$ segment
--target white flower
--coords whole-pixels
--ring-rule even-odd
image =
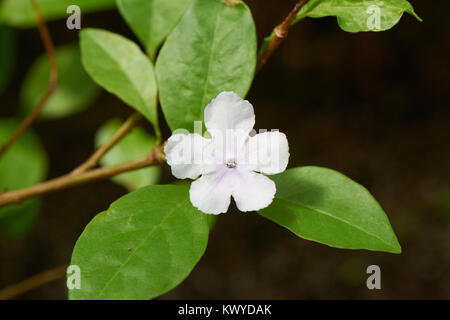
[[[169,138],[168,143],[164,150],[166,155],[167,163],[171,166],[172,174],[179,179],[195,179],[202,176],[191,184],[190,191],[190,199],[193,205],[205,213],[216,214],[227,212],[232,196],[239,210],[244,211],[255,211],[267,207],[273,200],[276,190],[275,183],[263,174],[274,174],[282,172],[286,169],[289,157],[289,149],[286,135],[277,131],[265,132],[251,136],[255,120],[253,106],[233,92],[221,92],[205,109],[204,114],[205,122],[210,138],[206,138],[197,133],[191,134],[183,134],[175,133]]]

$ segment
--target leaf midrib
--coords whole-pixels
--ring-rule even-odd
[[[211,69],[213,53],[215,50],[216,44],[216,35],[219,23],[218,22],[220,18],[221,10],[218,10],[216,17],[213,34],[211,48],[209,53],[207,70],[207,74],[205,80],[205,84],[203,90],[202,100],[200,106],[200,113],[202,120],[203,118],[202,112],[205,105],[205,97],[206,97],[209,85],[209,80]]]
[[[144,107],[142,111],[141,108],[137,108],[133,105],[132,107],[141,112],[147,116],[151,118],[150,112],[147,111],[146,108],[151,109],[146,103],[144,99],[140,93],[140,90],[136,87],[136,83],[133,80],[128,74],[128,73],[124,71],[124,67],[116,57],[110,54],[108,50],[103,45],[101,42],[97,41],[91,37],[91,40],[93,40],[93,42],[97,44],[97,45],[106,55],[110,57],[115,64],[119,67],[118,69],[132,85],[133,88],[143,107]],[[129,40],[127,39],[121,39],[124,40]],[[140,52],[139,48],[138,49]]]
[[[350,226],[351,227],[360,231],[380,241],[386,245],[393,249],[397,249],[396,248],[386,241],[378,236],[362,228],[352,224],[348,221],[339,217],[333,215],[325,211],[303,204],[298,203],[288,199],[277,197],[276,196],[275,200],[280,200],[291,204],[297,206],[312,210],[321,214],[339,221]]]
[[[144,239],[136,246],[136,250],[133,250],[133,251],[130,255],[122,264],[119,268],[110,279],[103,287],[98,295],[98,298],[102,296],[105,290],[117,276],[122,270],[125,266],[135,255],[146,241],[154,234],[155,230],[161,227],[161,225],[181,207],[186,203],[181,201],[178,205],[173,208],[171,212],[164,217],[159,224],[154,226],[154,227]]]
[[[343,10],[350,8],[351,9],[360,9],[364,6],[351,5],[345,6],[347,5],[340,5],[330,4],[331,3],[327,4],[328,7],[335,8]],[[322,3],[320,2],[312,6],[305,12],[297,16],[295,22],[299,22],[302,18],[306,17]],[[393,9],[400,10],[404,12],[408,12],[408,14],[410,9],[411,11],[411,8],[404,8],[396,6],[390,5],[389,4],[381,7],[381,9]],[[339,17],[339,15],[337,14],[331,14],[327,16],[332,16]]]

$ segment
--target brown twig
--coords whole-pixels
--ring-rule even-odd
[[[68,188],[97,180],[109,178],[121,173],[135,170],[153,165],[161,164],[164,158],[163,151],[163,146],[158,146],[146,157],[114,166],[91,170],[106,153],[130,131],[141,117],[137,114],[133,114],[123,125],[110,141],[105,145],[97,150],[88,160],[69,174],[64,176],[47,181],[28,188],[4,193],[0,195],[0,207],[10,204],[19,203],[29,198]],[[261,55],[257,70],[259,70],[267,61],[286,36],[297,13],[308,0],[300,0],[280,25],[275,28],[275,36],[265,50]],[[49,39],[43,42],[51,45],[46,47],[48,51],[52,51],[52,43],[44,23],[43,25],[45,30],[43,39]],[[53,72],[51,78],[56,82],[57,73]],[[39,13],[39,19],[42,23],[42,18]],[[35,0],[30,0],[35,4]],[[50,53],[49,56],[54,56]],[[45,105],[45,98],[43,100]]]
[[[57,86],[58,72],[55,56],[54,47],[52,40],[36,0],[30,0],[38,23],[40,35],[50,62],[50,68],[49,87],[47,91],[36,107],[33,110],[22,122],[10,138],[0,149],[0,156],[10,147],[14,144],[16,140],[20,137],[35,120],[53,94]]]
[[[56,280],[62,278],[66,274],[67,266],[65,265],[49,270],[45,271],[25,280],[7,287],[1,290],[0,291],[0,300],[6,300],[22,295],[22,294],[46,284],[50,283]]]
[[[133,129],[136,125],[142,118],[142,114],[135,112],[125,121],[119,129],[114,135],[109,142],[99,148],[95,153],[91,155],[89,159],[72,171],[72,175],[80,174],[85,172],[96,166],[102,157],[115,145]]]
[[[287,36],[290,29],[292,25],[292,23],[300,9],[310,0],[299,0],[295,6],[287,16],[282,23],[277,26],[274,30],[274,36],[271,41],[259,57],[258,64],[256,69],[256,73],[265,65],[268,60],[273,54],[276,49],[277,49]]]
[[[10,204],[19,203],[29,198],[72,187],[97,180],[109,178],[118,174],[154,165],[160,165],[164,160],[163,148],[165,144],[154,148],[148,156],[118,165],[99,169],[91,170],[108,151],[123,138],[126,134],[130,132],[141,118],[139,114],[135,113],[127,120],[108,143],[100,148],[85,162],[67,175],[24,189],[8,192],[5,190],[0,196],[0,207]],[[13,298],[38,287],[56,280],[64,276],[66,273],[67,266],[64,266],[43,272],[28,279],[0,290],[0,300]],[[300,0],[295,6],[282,23],[275,28],[275,33],[274,37],[259,58],[257,72],[261,69],[286,37],[293,21],[297,13],[308,0]],[[38,109],[35,118],[52,94],[56,86],[57,71],[56,66],[51,69],[50,87],[46,95],[33,113]],[[42,18],[38,10],[39,16],[38,20],[40,27],[41,35],[45,43],[50,43],[49,48],[46,44],[46,49],[52,64],[52,56],[54,62],[53,46],[45,24],[41,27]],[[4,146],[0,151],[0,155],[10,146]],[[47,41],[44,40],[43,34],[47,34]],[[10,145],[19,137],[16,137],[9,145]],[[19,135],[29,126],[29,123]],[[35,0],[31,0],[36,6]],[[30,123],[34,122],[34,117]]]
[[[91,170],[77,175],[69,174],[26,188],[18,190],[7,192],[0,195],[0,207],[10,204],[18,204],[29,198],[76,186],[90,182],[109,178],[125,172],[132,171],[154,165],[159,165],[164,161],[163,146],[156,146],[150,154],[142,158],[123,163],[118,165]]]

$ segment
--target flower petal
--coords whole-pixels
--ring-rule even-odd
[[[190,189],[190,200],[193,205],[204,213],[215,214],[225,213],[228,209],[231,199],[231,195],[234,183],[234,177],[231,170],[225,167],[224,169],[203,175],[197,180],[192,183]]]
[[[241,99],[235,92],[222,92],[206,106],[204,113],[205,122],[205,126],[212,136],[218,135],[222,135],[223,138],[228,128],[235,131],[242,131],[244,135],[248,135],[253,128],[255,123],[255,116],[253,106],[248,101]]]
[[[203,138],[200,134],[174,134],[169,138],[164,150],[166,156],[167,162],[171,167],[172,173],[176,178],[183,179],[188,178],[193,179],[197,178],[200,174],[204,173],[206,168],[205,164],[207,161],[211,161],[207,153],[208,147],[211,142],[211,140]]]
[[[232,194],[237,206],[240,211],[256,211],[264,208],[270,205],[272,202],[276,192],[276,185],[271,179],[261,174],[249,171],[241,170],[237,170],[236,173],[238,176]]]
[[[275,174],[283,172],[287,166],[290,154],[289,153],[289,147],[286,135],[278,131],[271,131],[258,134],[250,138],[244,147],[245,148],[240,154],[240,159],[237,159],[239,163],[245,164],[247,169],[267,174]]]

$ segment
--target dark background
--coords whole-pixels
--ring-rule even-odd
[[[411,3],[425,22],[421,23],[406,14],[394,28],[387,32],[350,34],[340,30],[334,18],[306,19],[291,30],[288,38],[258,75],[248,96],[256,111],[256,128],[279,128],[289,139],[291,157],[289,167],[316,165],[338,170],[367,187],[386,211],[403,249],[401,255],[336,249],[302,239],[254,213],[240,213],[234,209],[220,217],[211,235],[206,254],[185,282],[160,298],[181,299],[213,298],[240,299],[366,298],[371,299],[450,298],[450,152],[449,148],[450,56],[450,1],[416,1]],[[40,272],[68,262],[76,240],[91,219],[127,191],[107,180],[45,196],[41,213],[29,235],[19,241],[0,233],[0,288],[15,283]],[[69,172],[93,152],[93,138],[96,130],[105,120],[116,116],[127,117],[132,111],[120,101],[105,91],[91,108],[79,114],[60,120],[40,122],[33,125],[43,141],[50,158],[50,178]],[[17,30],[19,48],[14,77],[6,93],[0,97],[0,116],[11,116],[17,112],[19,90],[27,69],[43,51],[37,29]],[[294,5],[295,0],[271,1],[246,0],[254,15],[260,41],[279,23]],[[83,16],[82,27],[102,27],[135,38],[116,10]],[[20,296],[25,299],[66,299],[65,280],[60,280]],[[67,30],[64,20],[48,23],[56,46],[77,41],[77,32]],[[380,265],[382,273],[382,289],[371,291],[366,288],[366,267],[372,264]],[[165,165],[163,183],[173,181],[169,171]]]

